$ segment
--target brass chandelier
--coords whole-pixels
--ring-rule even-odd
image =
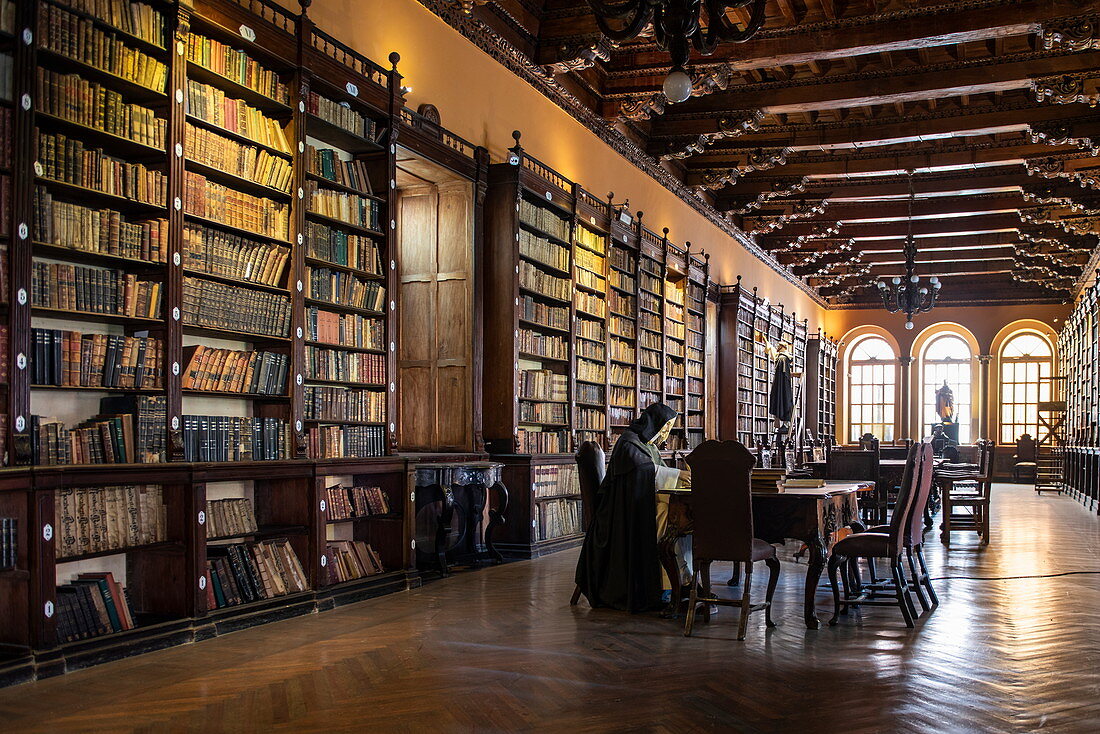
[[[611,41],[622,42],[636,38],[651,26],[654,39],[660,48],[669,52],[672,60],[672,67],[663,84],[664,94],[670,103],[683,102],[691,96],[693,83],[686,70],[692,46],[702,55],[711,55],[722,42],[743,42],[753,37],[764,24],[766,0],[588,0],[600,29]],[[737,27],[727,16],[727,11],[751,7],[751,14],[747,26],[743,29]],[[706,28],[702,25],[705,10]]]
[[[905,277],[892,277],[891,287],[882,280],[876,282],[886,310],[891,313],[904,312],[906,316],[905,328],[910,330],[914,328],[912,320],[914,314],[928,312],[934,307],[941,285],[938,276],[929,276],[927,286],[922,286],[919,277],[915,272],[917,248],[912,229],[913,205],[915,197],[913,182],[913,171],[907,171],[909,186],[908,215],[908,229],[906,243],[904,248],[905,264]]]

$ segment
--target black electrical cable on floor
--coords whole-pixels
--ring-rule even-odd
[[[993,581],[1009,580],[1053,578],[1077,575],[1100,575],[1100,570],[1089,570],[1087,571],[1071,571],[1047,574],[995,577],[965,576],[949,576],[931,577],[931,580],[970,580]]]

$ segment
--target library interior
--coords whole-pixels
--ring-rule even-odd
[[[95,0],[0,0],[0,730],[17,731],[1098,732],[1100,723],[1100,136],[1100,3],[1090,0]]]

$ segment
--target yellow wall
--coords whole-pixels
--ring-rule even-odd
[[[562,109],[461,36],[415,0],[315,0],[308,13],[320,28],[386,67],[388,54],[395,50],[402,56],[398,68],[411,90],[407,99],[412,110],[424,102],[438,106],[444,127],[489,150],[495,163],[503,160],[512,142],[511,131],[520,129],[525,150],[598,196],[614,191],[618,202],[628,198],[632,209],[645,212],[644,221],[654,232],[668,226],[671,240],[678,244],[690,241],[694,251],[701,246],[711,254],[711,276],[720,283],[731,284],[740,273],[750,286],[758,286],[762,295],[809,320],[811,330],[819,325],[825,311],[651,178],[615,152]]]

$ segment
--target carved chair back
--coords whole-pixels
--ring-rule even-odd
[[[578,472],[578,481],[581,495],[582,507],[582,517],[586,529],[594,513],[596,496],[599,488],[604,478],[606,469],[605,452],[599,444],[591,441],[585,441],[580,446],[576,454],[576,460]]]
[[[756,462],[751,452],[739,442],[707,440],[694,449],[685,459],[691,471],[693,528],[693,553],[696,561],[708,560],[752,562],[753,524],[751,486],[751,471]]]

